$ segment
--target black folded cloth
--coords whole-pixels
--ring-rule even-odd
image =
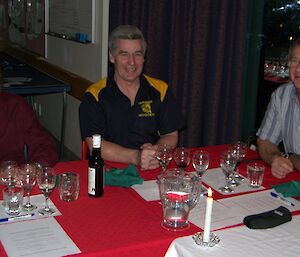
[[[281,206],[276,209],[263,213],[252,215],[246,216],[243,221],[246,226],[251,229],[263,229],[272,228],[292,220],[292,215],[290,211],[286,208],[282,206]]]

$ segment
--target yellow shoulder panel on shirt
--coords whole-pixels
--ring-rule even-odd
[[[107,78],[104,78],[95,83],[89,86],[85,92],[88,92],[92,94],[98,103],[99,99],[98,98],[99,91],[100,92],[106,85]]]
[[[152,86],[157,90],[160,92],[161,97],[160,98],[162,102],[164,98],[168,87],[167,83],[161,80],[153,78],[144,74],[143,74],[151,86]]]

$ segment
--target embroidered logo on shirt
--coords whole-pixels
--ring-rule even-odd
[[[155,113],[152,113],[151,107],[152,101],[153,100],[148,100],[150,101],[142,101],[138,103],[140,105],[141,109],[141,114],[140,112],[139,117],[150,117],[155,116]]]

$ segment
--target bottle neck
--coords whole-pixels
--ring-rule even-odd
[[[101,155],[101,147],[93,147],[92,152],[93,157],[95,155]]]

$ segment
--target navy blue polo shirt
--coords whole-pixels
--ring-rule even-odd
[[[88,88],[80,107],[80,125],[82,138],[90,137],[94,134],[101,134],[105,140],[121,145],[128,148],[139,149],[141,145],[147,142],[155,144],[159,138],[159,136],[181,129],[185,126],[184,119],[180,109],[170,89],[166,83],[162,81],[145,75],[141,75],[140,80],[140,87],[137,93],[133,107],[128,97],[121,92],[115,82],[111,77],[99,81]]]

